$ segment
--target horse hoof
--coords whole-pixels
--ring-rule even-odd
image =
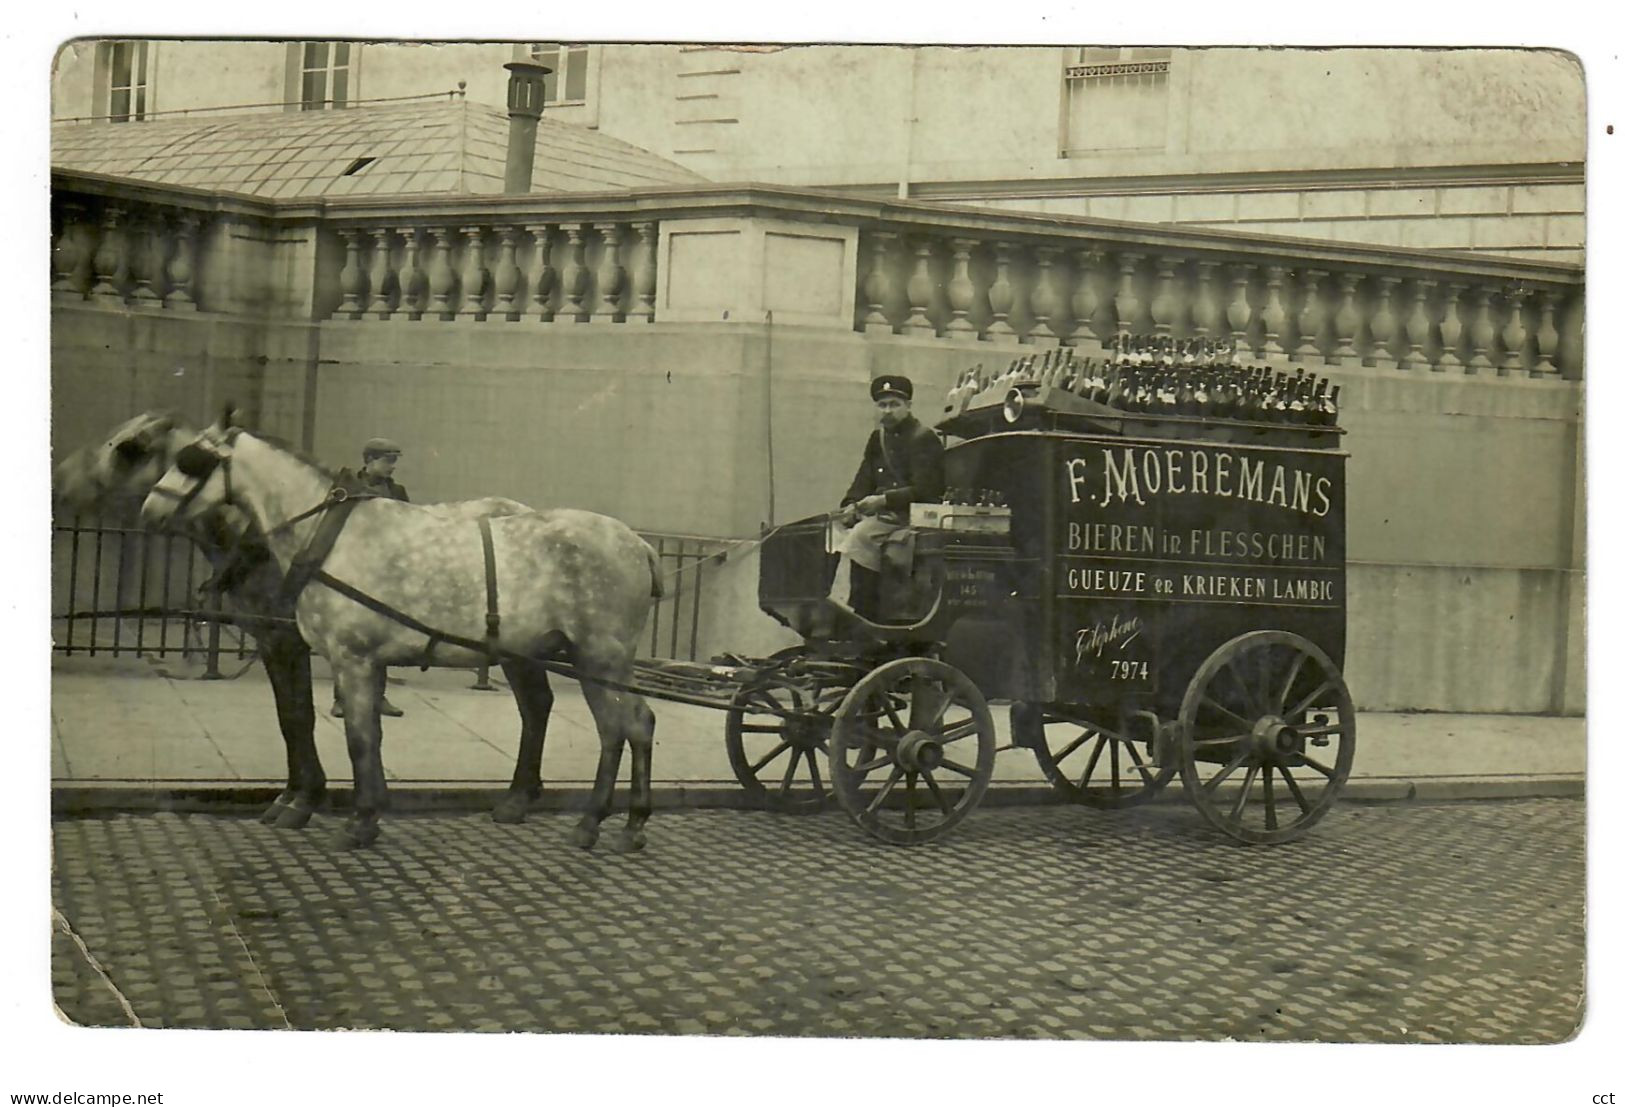
[[[493,821],[500,824],[519,824],[524,822],[528,811],[530,800],[526,797],[517,797],[510,795],[504,797],[494,808],[491,815]]]
[[[263,812],[259,819],[262,824],[271,825],[281,825],[281,818],[288,809],[288,804],[279,797]]]
[[[313,816],[313,807],[296,801],[285,806],[280,813],[274,825],[279,828],[286,829],[302,829],[307,826]]]
[[[646,836],[643,830],[624,830],[616,837],[615,852],[624,854],[639,852],[646,847]]]
[[[599,834],[597,827],[588,827],[577,824],[570,832],[568,839],[571,845],[584,850],[591,850],[596,844]]]
[[[379,825],[375,822],[369,823],[348,823],[340,829],[334,840],[334,845],[338,848],[348,850],[367,848],[375,842],[380,834]]]

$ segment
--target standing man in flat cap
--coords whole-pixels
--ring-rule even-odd
[[[873,621],[878,611],[882,545],[885,540],[906,528],[911,502],[939,500],[944,491],[943,445],[937,435],[911,415],[913,384],[906,376],[884,375],[873,380],[870,388],[878,426],[869,436],[856,474],[841,503],[840,522],[851,527],[840,544],[841,557],[830,598]]]
[[[362,448],[362,467],[357,471],[345,469],[338,474],[339,482],[350,491],[368,493],[376,496],[410,502],[405,487],[393,479],[393,474],[402,452],[401,447],[389,438],[375,437],[366,441]],[[405,713],[390,702],[380,687],[379,694],[380,714],[397,718]],[[337,697],[337,690],[335,685],[335,697],[331,710],[331,716],[343,718],[343,708]],[[387,675],[381,670],[382,681],[387,684]]]

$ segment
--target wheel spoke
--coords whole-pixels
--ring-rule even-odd
[[[1103,751],[1105,744],[1108,740],[1101,734],[1091,754],[1079,783],[1080,789],[1086,788],[1089,781]]]
[[[1251,732],[1221,737],[1215,737],[1199,739],[1194,739],[1191,744],[1195,747],[1199,747],[1232,743],[1250,738]]]
[[[1277,695],[1273,696],[1273,708],[1278,713],[1283,710],[1286,698],[1302,670],[1304,663],[1309,659],[1309,655],[1300,651],[1295,656],[1291,667]]]
[[[892,724],[897,735],[906,734],[909,728],[905,725],[888,696],[884,706],[884,711]]]
[[[852,773],[865,775],[879,768],[894,764],[894,759],[892,754],[888,752],[881,755],[874,760],[855,764],[852,768]]]
[[[752,774],[759,773],[762,768],[785,751],[790,748],[789,743],[781,741],[772,751],[750,766]]]
[[[1303,813],[1308,814],[1311,810],[1311,806],[1301,789],[1285,766],[1281,766],[1279,770],[1280,775]]]
[[[1258,703],[1255,693],[1243,674],[1234,666],[1237,659],[1233,657],[1224,664],[1225,671],[1229,672],[1233,680],[1241,690],[1246,706],[1256,716],[1264,714]]]
[[[1060,753],[1052,755],[1051,761],[1058,765],[1073,753],[1093,736],[1095,732],[1085,729],[1078,738],[1065,747]]]
[[[1322,693],[1335,687],[1335,682],[1328,678],[1301,700],[1289,711],[1283,713],[1282,718],[1289,722],[1307,710],[1311,705]]]
[[[1299,754],[1300,760],[1306,765],[1328,778],[1334,777],[1334,771],[1304,754]]]
[[[942,718],[953,699],[952,689],[945,687],[937,687],[927,682],[917,680],[910,707],[909,729],[931,732]]]
[[[944,758],[940,763],[939,767],[943,768],[970,778],[974,778],[977,775],[975,770],[948,759]]]
[[[1265,830],[1274,830],[1278,827],[1275,803],[1272,768],[1266,763],[1263,773],[1263,785],[1265,812]]]
[[[1344,729],[1343,724],[1339,723],[1320,726],[1297,728],[1297,733],[1301,736],[1308,737],[1327,736],[1335,734],[1341,735]]]
[[[796,749],[793,754],[780,785],[779,794],[781,798],[788,796],[793,782],[795,770],[803,755],[803,751]]]
[[[809,749],[805,754],[806,761],[814,790],[821,795],[825,792],[817,763],[817,759]]]
[[[921,774],[938,805],[945,815],[952,813],[953,807],[947,797],[928,770],[922,770]]]
[[[1241,787],[1240,793],[1230,811],[1230,818],[1232,822],[1240,822],[1241,813],[1247,802],[1254,782],[1258,774],[1259,767],[1256,763],[1250,765]]]
[[[903,769],[899,766],[894,766],[892,773],[886,782],[878,791],[865,810],[865,815],[871,815],[875,813],[883,802],[887,799],[898,781],[903,775]]]
[[[1110,744],[1111,750],[1110,760],[1111,764],[1111,789],[1114,794],[1121,792],[1120,753],[1121,742],[1112,741]]]
[[[1132,743],[1126,743],[1125,748],[1139,773],[1148,786],[1154,782],[1154,777]]]
[[[1244,749],[1211,779],[1202,786],[1210,793],[1214,792],[1221,783],[1248,761],[1251,752]]]
[[[917,772],[911,771],[906,774],[904,811],[904,826],[911,830],[916,828],[915,795]]]
[[[782,723],[777,725],[753,724],[741,724],[739,730],[743,733],[771,733],[782,734],[785,728]]]
[[[1245,719],[1209,696],[1204,694],[1201,699],[1202,703],[1208,705],[1227,717],[1235,723],[1245,728],[1250,732],[1252,724],[1249,720]]]
[[[944,730],[941,734],[937,736],[937,741],[945,745],[979,733],[979,725],[973,717]]]

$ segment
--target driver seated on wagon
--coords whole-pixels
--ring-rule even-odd
[[[885,622],[882,598],[882,581],[895,574],[906,581],[912,566],[912,532],[907,525],[910,503],[939,501],[945,489],[944,448],[936,433],[919,422],[911,413],[913,384],[906,376],[884,375],[873,380],[870,389],[878,425],[867,440],[858,470],[844,497],[837,518],[846,530],[838,535],[839,560],[829,598],[835,603],[873,622]]]

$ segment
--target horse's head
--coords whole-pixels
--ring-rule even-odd
[[[229,426],[223,420],[191,441],[176,449],[170,466],[153,485],[142,505],[141,516],[144,522],[154,525],[186,522],[231,504],[230,460],[237,429]]]
[[[73,452],[58,465],[53,474],[53,492],[61,501],[79,510],[94,510],[120,499],[146,495],[172,463],[174,451],[194,432],[178,425],[172,414],[149,410],[115,427],[103,442]]]

